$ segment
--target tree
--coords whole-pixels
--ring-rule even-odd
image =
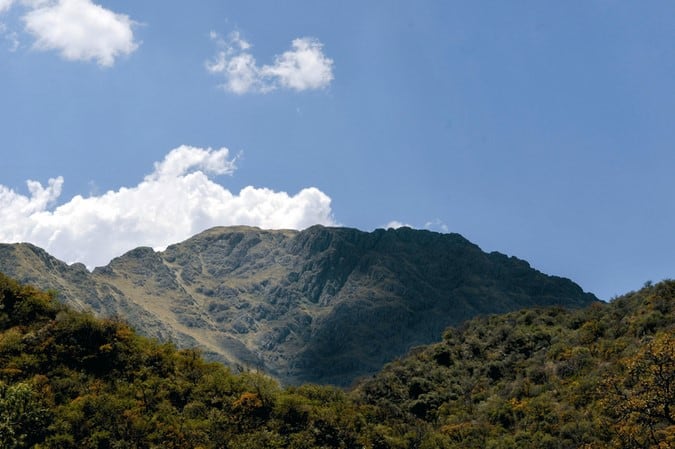
[[[4,449],[18,449],[31,447],[35,444],[40,442],[44,437],[48,422],[48,411],[39,400],[30,385],[23,383],[8,385],[0,382],[0,446]]]
[[[675,338],[671,332],[665,331],[656,334],[654,338],[634,355],[621,361],[623,372],[613,376],[606,383],[609,395],[606,404],[609,415],[615,417],[616,446],[628,448],[675,448]]]

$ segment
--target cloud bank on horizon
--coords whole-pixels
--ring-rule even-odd
[[[131,54],[137,49],[139,44],[135,42],[132,27],[134,23],[128,16],[114,12],[94,3],[90,0],[0,0],[0,14],[17,5],[27,9],[21,17],[26,30],[35,40],[32,48],[43,51],[58,51],[65,60],[78,61],[94,61],[102,67],[111,67],[118,57]],[[8,30],[5,24],[0,30],[4,37],[11,42],[11,51],[15,51],[20,45],[17,32]]]
[[[254,57],[250,52],[251,44],[242,38],[238,32],[232,32],[226,40],[213,30],[209,35],[216,44],[219,51],[212,60],[206,61],[205,66],[208,72],[217,75],[222,75],[226,80],[220,87],[235,94],[256,93],[267,93],[279,88],[283,88],[299,91],[320,89],[328,87],[333,79],[333,60],[325,56],[322,49],[323,45],[317,39],[306,37],[294,39],[292,43],[292,49],[276,56],[273,64],[258,66]]]
[[[159,250],[172,243],[176,243],[210,227],[222,225],[248,225],[271,229],[302,229],[315,224],[336,225],[332,215],[330,197],[315,187],[306,188],[294,195],[265,188],[247,187],[235,194],[213,181],[212,176],[233,174],[237,166],[226,147],[218,150],[181,146],[168,153],[137,186],[125,187],[97,196],[84,197],[79,195],[60,205],[53,207],[59,199],[64,179],[60,177],[50,179],[45,187],[38,181],[27,180],[29,195],[23,195],[0,184],[0,241],[8,243],[27,241],[43,248],[56,257],[69,263],[82,262],[90,268],[107,264],[112,258],[138,246],[151,246]]]

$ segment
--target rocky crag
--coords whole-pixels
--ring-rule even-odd
[[[443,234],[406,228],[362,232],[354,229],[315,226],[303,231],[278,230],[270,231],[247,227],[213,228],[159,252],[141,246],[90,272],[81,264],[67,265],[31,244],[0,244],[0,272],[44,289],[56,291],[61,301],[80,310],[91,310],[99,316],[119,316],[143,334],[184,347],[199,346],[207,356],[231,365],[263,370],[285,383],[315,382],[348,385],[360,376],[369,375],[414,346],[439,340],[443,329],[474,316],[505,312],[527,307],[553,305],[578,308],[598,300],[568,279],[543,274],[531,268],[527,262],[495,252],[489,254],[457,234]]]

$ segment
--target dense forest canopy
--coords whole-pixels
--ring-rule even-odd
[[[554,308],[532,309],[474,319],[456,328],[448,328],[440,343],[420,347],[348,391],[316,385],[283,388],[270,378],[254,372],[235,373],[221,365],[205,361],[197,350],[183,350],[138,336],[126,323],[112,319],[103,320],[69,309],[54,300],[55,292],[44,292],[0,275],[0,447],[5,448],[259,448],[578,448],[675,448],[675,347],[673,311],[675,281],[665,281],[602,304],[575,311]]]

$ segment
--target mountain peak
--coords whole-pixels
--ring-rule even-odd
[[[350,228],[313,226],[302,231],[272,230],[240,226],[212,228],[158,252],[146,247],[136,248],[89,274],[78,265],[68,266],[34,246],[0,245],[0,270],[15,278],[58,291],[61,301],[93,309],[97,314],[121,316],[142,333],[159,339],[175,341],[180,347],[199,346],[212,358],[228,363],[260,368],[289,384],[307,381],[347,385],[360,376],[373,373],[388,361],[405,353],[410,347],[436,341],[444,328],[477,315],[496,313],[537,305],[583,306],[598,299],[569,280],[546,275],[531,268],[527,262],[498,253],[487,254],[459,234],[447,234],[403,228],[366,232]]]

